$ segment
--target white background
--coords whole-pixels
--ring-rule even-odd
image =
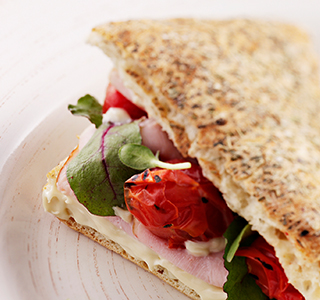
[[[112,65],[100,50],[86,44],[86,38],[93,26],[109,21],[136,18],[199,17],[211,18],[250,17],[287,21],[304,27],[310,33],[320,57],[320,1],[264,0],[243,1],[199,0],[144,1],[60,0],[19,0],[0,0],[0,300],[49,299],[73,300],[96,299],[186,299],[182,295],[137,267],[66,227],[50,215],[43,212],[41,204],[41,190],[46,181],[45,174],[70,152],[76,143],[76,136],[88,123],[84,120],[73,117],[66,111],[67,103],[74,103],[86,93],[90,93],[102,100],[107,83],[107,74]]]

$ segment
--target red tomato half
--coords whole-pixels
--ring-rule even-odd
[[[105,102],[104,100],[103,109],[103,113],[107,112],[110,107],[115,107],[122,108],[127,111],[127,112],[133,120],[134,119],[138,119],[142,117],[143,116],[147,116],[146,112],[141,109],[134,104],[119,92],[117,91],[113,85],[109,84],[107,88]]]
[[[304,298],[288,281],[283,269],[279,262],[278,258],[275,256],[275,252],[272,246],[270,246],[261,236],[254,241],[250,247],[241,247],[236,253],[237,256],[243,256],[247,258],[246,260],[249,273],[254,275],[257,283],[261,288],[263,293],[271,299],[284,300],[303,300]]]
[[[184,247],[184,241],[191,239],[194,240],[205,241],[214,237],[221,237],[232,220],[234,216],[221,197],[217,189],[206,179],[202,176],[200,167],[194,164],[191,169],[181,170],[169,170],[161,169],[147,170],[140,174],[131,177],[124,185],[125,195],[125,200],[129,211],[145,226],[154,234],[162,238],[168,239],[169,247]]]

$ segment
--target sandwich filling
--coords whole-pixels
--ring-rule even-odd
[[[131,102],[132,92],[124,87],[116,72],[113,70],[102,111],[104,115],[103,120],[98,121],[97,130],[92,126],[85,131],[80,138],[79,145],[62,165],[57,175],[57,181],[48,185],[44,191],[44,207],[61,219],[73,218],[80,224],[91,227],[118,243],[131,255],[147,262],[150,270],[158,263],[167,268],[171,274],[196,291],[202,299],[225,299],[226,295],[221,288],[228,292],[228,299],[239,299],[239,286],[244,282],[250,286],[249,293],[255,295],[255,299],[304,299],[302,295],[290,284],[271,246],[267,244],[263,238],[250,230],[250,226],[238,218],[227,206],[218,190],[204,177],[196,160],[189,158],[184,159],[155,121],[148,119],[145,111]],[[179,169],[179,165],[188,162],[188,167]],[[229,242],[225,251],[225,237]],[[242,274],[236,273],[235,269],[242,270]]]
[[[163,241],[150,234],[141,227],[139,229],[139,237],[146,243],[142,243],[133,233],[132,228],[131,218],[124,210],[115,208],[116,213],[122,217],[116,216],[103,217],[91,214],[83,205],[79,203],[75,197],[61,193],[56,184],[56,176],[62,166],[61,164],[57,169],[48,174],[48,182],[43,191],[43,203],[46,210],[60,219],[65,220],[72,218],[79,224],[92,228],[110,240],[120,245],[128,255],[146,263],[151,272],[159,266],[164,267],[166,271],[166,275],[171,279],[178,280],[195,291],[203,300],[217,299],[220,300],[226,299],[226,295],[221,288],[223,284],[223,280],[226,276],[226,272],[223,268],[223,263],[221,251],[206,257],[197,257],[189,255],[186,250],[178,249],[168,249],[163,245]],[[198,274],[215,275],[210,268],[213,267],[220,270],[220,276],[213,278],[215,285],[210,284],[197,276],[191,275],[192,271],[188,272],[177,266],[182,263],[184,258],[188,257],[193,259],[193,267],[198,266]]]

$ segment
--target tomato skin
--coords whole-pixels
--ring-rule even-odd
[[[191,239],[192,240],[205,241],[211,238],[222,236],[227,227],[233,219],[233,215],[222,199],[218,192],[211,183],[209,189],[209,181],[202,176],[200,167],[193,164],[191,169],[185,170],[169,170],[159,169],[147,170],[140,174],[134,176],[127,181],[124,186],[125,194],[125,200],[129,211],[145,226],[154,234],[160,237],[168,240],[169,247],[174,248],[180,247],[184,249],[184,241]]]
[[[143,116],[147,116],[146,112],[138,107],[119,92],[117,91],[113,85],[109,84],[107,88],[106,95],[103,106],[103,113],[107,112],[109,108],[114,107],[123,108],[129,114],[132,119],[138,119],[142,117]]]
[[[289,282],[279,261],[272,246],[271,246],[260,236],[248,247],[241,247],[236,253],[237,256],[245,256],[248,267],[248,272],[254,275],[257,283],[260,287],[263,293],[271,299],[284,300],[301,300],[305,299]]]

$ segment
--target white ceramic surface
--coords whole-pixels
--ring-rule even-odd
[[[102,99],[107,82],[107,74],[111,66],[110,61],[98,50],[84,43],[91,27],[105,21],[134,18],[151,18],[185,16],[220,18],[236,16],[259,17],[290,21],[305,27],[313,37],[317,50],[320,54],[320,1],[257,1],[174,0],[168,1],[102,1],[70,0],[44,1],[38,0],[22,1],[1,0],[0,5],[0,300],[79,299],[187,299],[151,275],[79,234],[62,225],[58,220],[43,211],[41,203],[41,190],[46,181],[45,174],[70,152],[77,142],[76,135],[89,123],[85,120],[71,116],[66,109],[68,103],[74,103],[82,95],[90,93]]]

